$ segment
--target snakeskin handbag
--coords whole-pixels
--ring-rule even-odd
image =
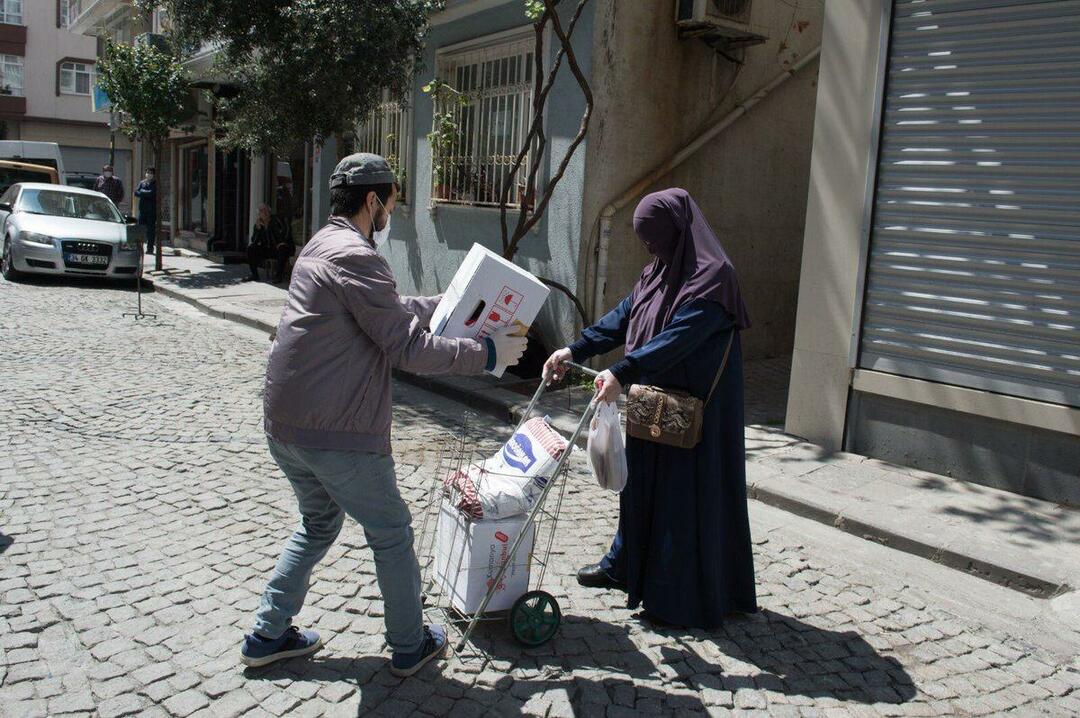
[[[636,438],[664,445],[687,449],[695,448],[701,442],[705,407],[711,399],[726,368],[735,333],[733,330],[726,348],[721,365],[707,397],[704,401],[686,392],[643,385],[631,385],[626,404],[627,434]]]

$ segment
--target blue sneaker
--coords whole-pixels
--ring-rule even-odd
[[[425,640],[419,650],[411,653],[395,653],[392,659],[391,672],[395,676],[404,678],[413,675],[419,671],[430,661],[444,654],[448,645],[446,629],[438,624],[424,627]]]
[[[280,638],[268,639],[253,633],[245,637],[241,652],[241,661],[245,666],[255,668],[264,666],[280,660],[308,655],[320,649],[323,644],[319,634],[311,630],[303,631],[292,625]]]

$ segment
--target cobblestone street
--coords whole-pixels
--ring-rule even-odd
[[[441,673],[431,668],[402,682],[389,675],[382,634],[382,611],[372,558],[361,531],[351,521],[317,572],[299,624],[320,630],[327,646],[312,658],[246,673],[239,664],[239,645],[280,548],[297,520],[292,491],[268,455],[261,429],[261,388],[268,342],[258,333],[203,316],[183,304],[146,295],[145,308],[159,317],[136,322],[120,315],[134,306],[135,294],[123,288],[35,280],[24,284],[0,283],[0,656],[0,714],[20,718],[53,715],[140,716],[499,715],[598,716],[728,714],[774,716],[1080,715],[1080,665],[1068,633],[1038,600],[756,503],[752,506],[760,614],[734,619],[718,632],[656,630],[623,607],[621,593],[582,590],[573,579],[575,569],[600,557],[614,530],[618,500],[595,485],[579,452],[571,473],[546,587],[562,603],[563,627],[556,639],[542,649],[522,650],[501,623],[483,627],[480,638],[495,658],[485,667],[451,659]],[[420,516],[442,436],[458,427],[464,410],[453,402],[405,385],[396,386],[395,449],[403,491]],[[505,427],[481,416],[471,426],[479,441],[504,437]]]

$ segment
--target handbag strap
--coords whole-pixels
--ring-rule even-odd
[[[705,401],[705,405],[709,404],[718,386],[720,380],[726,368],[728,361],[735,334],[737,330],[733,328],[722,361],[721,365],[715,378],[707,398]]]

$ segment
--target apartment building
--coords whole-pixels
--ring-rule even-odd
[[[98,44],[93,38],[73,32],[71,26],[77,6],[76,0],[0,0],[0,134],[4,139],[57,142],[60,146],[65,167],[74,182],[81,176],[87,180],[100,173],[102,165],[112,157],[118,175],[129,185],[132,178],[132,152],[129,142],[109,131],[109,114],[93,112],[92,100]],[[130,211],[130,196],[121,205],[122,211]]]

